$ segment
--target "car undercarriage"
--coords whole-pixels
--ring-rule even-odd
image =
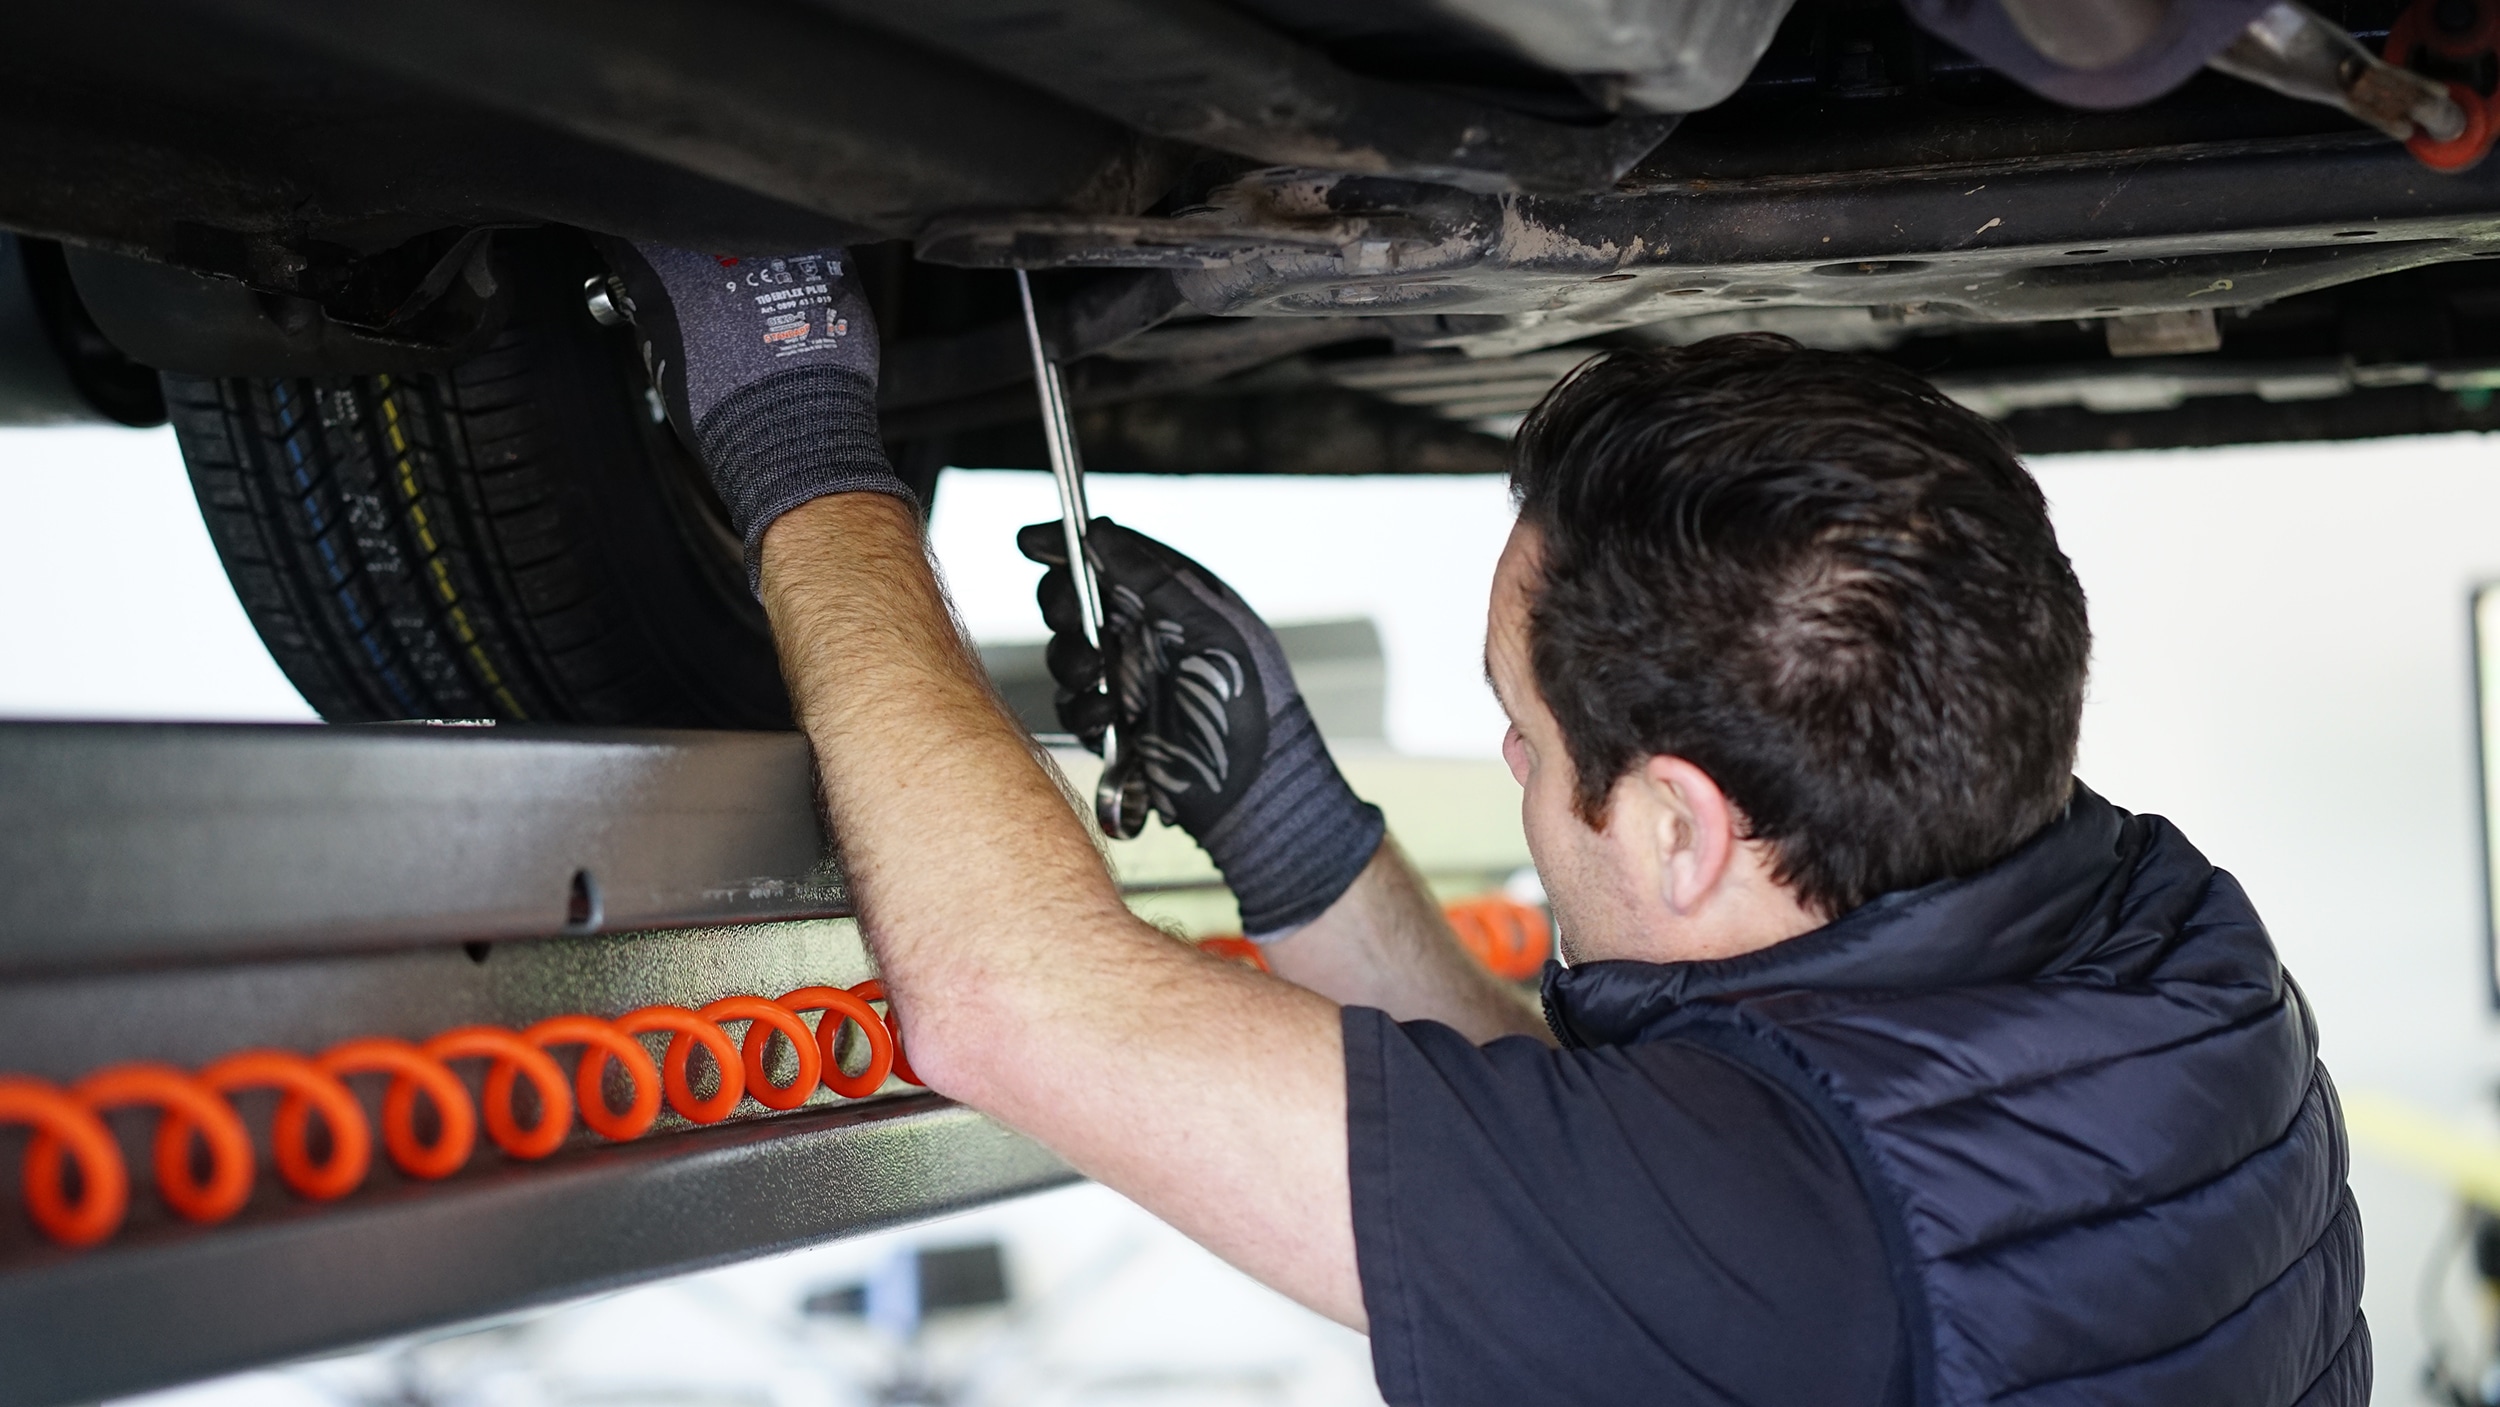
[[[173,420],[236,589],[288,674],[329,718],[451,717],[768,726],[787,722],[766,636],[702,477],[655,416],[628,346],[581,309],[595,232],[761,256],[847,243],[866,272],[885,343],[882,420],[896,466],[926,491],[942,466],[1044,465],[1011,267],[1031,270],[1090,468],[1117,473],[1495,473],[1521,415],[1593,351],[1756,329],[1900,361],[2043,452],[2389,435],[2500,426],[2500,169],[2426,156],[2341,107],[2205,68],[2148,101],[2099,109],[2058,102],[1939,38],[1892,2],[1554,4],[1429,0],[1346,8],[1304,0],[744,0],[693,7],[671,0],[417,0],[386,6],[241,0],[103,0],[0,19],[0,228],[17,232],[0,280],[0,419]],[[2485,5],[2324,4],[2314,22],[2478,102],[2495,84]],[[2072,8],[2087,40],[2143,12],[2186,24],[2230,6],[2113,0]]]

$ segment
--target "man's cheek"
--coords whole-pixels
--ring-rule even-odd
[[[1566,961],[1570,960],[1568,935],[1575,926],[1574,913],[1581,906],[1587,856],[1574,844],[1577,819],[1566,807],[1556,809],[1538,805],[1539,798],[1532,791],[1524,819],[1528,852],[1545,893],[1546,907],[1566,945]]]
[[[1557,872],[1562,855],[1563,844],[1568,838],[1567,825],[1557,825],[1557,819],[1567,824],[1573,820],[1566,804],[1558,806],[1546,788],[1539,785],[1539,779],[1532,774],[1526,780],[1522,795],[1522,819],[1524,835],[1532,862],[1544,877]]]
[[[1605,876],[1590,869],[1591,857],[1582,849],[1558,856],[1552,871],[1540,870],[1546,884],[1549,913],[1556,930],[1560,957],[1566,966],[1577,965],[1606,950],[1606,933],[1610,911]]]

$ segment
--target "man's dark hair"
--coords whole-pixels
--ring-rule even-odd
[[[1746,333],[1673,349],[1615,351],[1590,362],[1545,397],[1520,430],[1513,487],[1524,520],[1542,536],[1542,580],[1534,587],[1529,620],[1532,672],[1571,752],[1582,819],[1602,828],[1614,783],[1651,754],[1680,755],[1708,773],[1777,856],[1775,876],[1814,909],[1835,916],[1882,894],[1985,868],[2060,814],[2069,799],[2090,640],[2083,592],[2048,520],[2045,499],[2003,432],[1911,373],[1869,356],[1806,349],[1783,337]]]

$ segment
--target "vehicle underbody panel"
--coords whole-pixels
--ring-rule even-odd
[[[202,375],[380,371],[445,364],[492,334],[495,232],[547,224],[758,252],[850,241],[870,268],[888,343],[888,434],[906,458],[1038,465],[1007,266],[1036,269],[1097,467],[1182,472],[1389,472],[1497,467],[1507,426],[1577,358],[1601,347],[1756,328],[1899,358],[2010,425],[2034,448],[2478,425],[2500,349],[2483,330],[2487,259],[2500,252],[2500,169],[2440,174],[2345,114],[2208,72],[2151,104],[2105,112],[2058,107],[1923,33],[1890,4],[1808,0],[1773,32],[1724,4],[1651,0],[1618,36],[1632,74],[1592,73],[1596,11],[1473,0],[1408,0],[1351,16],[1303,1],[935,0],[931,3],[420,0],[386,7],[223,0],[112,0],[13,12],[0,61],[0,226],[71,246],[76,283],[111,340],[150,364]],[[1316,427],[1298,435],[1264,429],[1263,400],[1321,393]],[[2324,12],[2375,46],[2401,7],[2354,3]],[[2235,407],[2358,397],[2374,409],[2276,419]]]

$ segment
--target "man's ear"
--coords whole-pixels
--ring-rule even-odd
[[[1639,774],[1654,825],[1661,899],[1678,915],[1689,916],[1699,911],[1722,886],[1740,839],[1737,812],[1717,783],[1697,765],[1674,755],[1651,755]]]

